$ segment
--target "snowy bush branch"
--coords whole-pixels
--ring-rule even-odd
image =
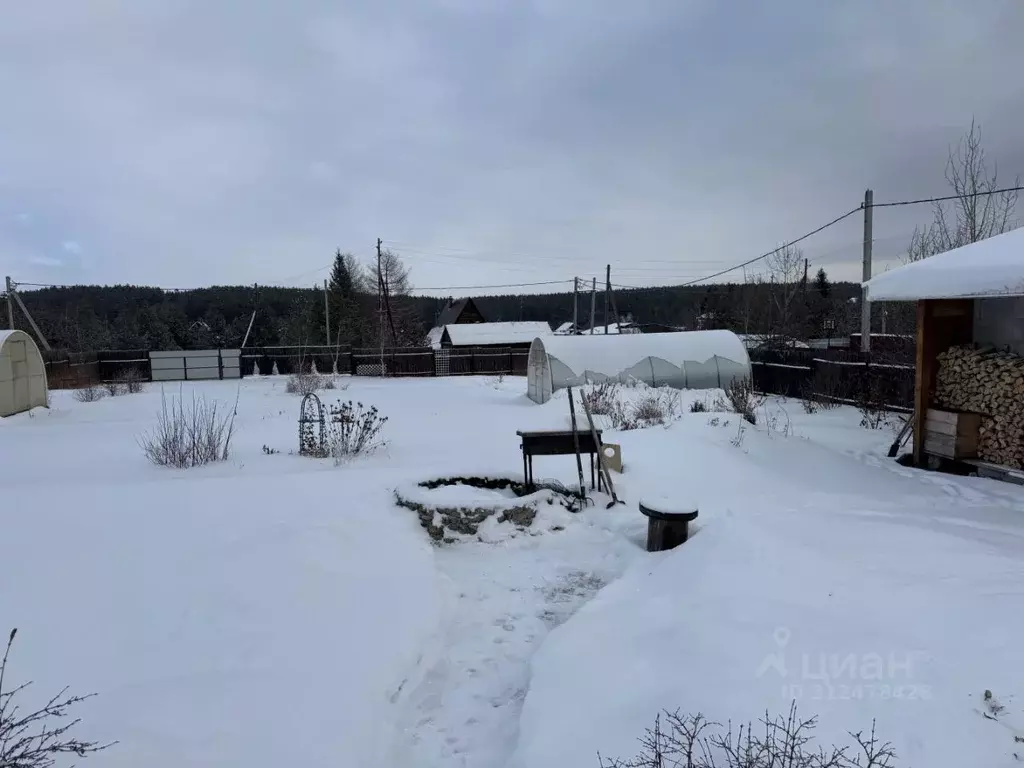
[[[235,405],[230,411],[224,410],[218,402],[194,396],[188,407],[181,396],[172,400],[169,409],[166,397],[162,392],[162,408],[158,415],[157,426],[139,440],[145,456],[155,465],[179,468],[190,468],[228,459],[234,431],[234,420],[237,409],[237,394]]]
[[[10,633],[0,667],[0,768],[49,768],[55,765],[58,756],[69,755],[84,757],[108,747],[114,743],[100,745],[96,742],[83,741],[68,734],[79,723],[81,719],[68,720],[70,708],[96,695],[77,696],[67,694],[67,688],[61,690],[38,709],[24,712],[15,701],[32,683],[24,683],[9,689],[4,688],[9,655],[18,630],[14,628]]]
[[[87,403],[99,401],[103,396],[103,390],[98,386],[94,384],[89,384],[75,390],[73,396],[76,401],[82,403]]]
[[[735,726],[730,722],[725,726],[707,719],[703,714],[685,715],[678,712],[663,712],[640,740],[642,752],[632,759],[606,761],[598,755],[600,768],[893,768],[895,753],[890,743],[878,741],[873,723],[870,733],[849,732],[856,745],[823,747],[814,745],[813,731],[817,724],[817,718],[799,719],[794,701],[788,714],[771,719],[766,712],[756,729],[750,724]]]
[[[367,409],[362,404],[348,401],[330,407],[327,439],[330,455],[339,463],[349,457],[372,452],[386,443],[379,437],[384,424],[388,421],[387,417],[380,416],[376,407],[372,406]]]

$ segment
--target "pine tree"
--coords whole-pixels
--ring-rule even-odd
[[[365,280],[361,267],[352,255],[343,253],[339,248],[336,252],[328,287],[332,338],[327,342],[331,345],[346,346],[360,346],[363,342],[365,324],[363,316],[364,303],[360,290]]]
[[[815,280],[815,287],[821,298],[826,299],[828,298],[831,292],[831,285],[826,272],[822,266],[817,272]]]

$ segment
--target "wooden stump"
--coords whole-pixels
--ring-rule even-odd
[[[640,500],[639,509],[648,519],[647,552],[654,552],[672,549],[688,540],[688,524],[698,517],[698,510],[675,504],[668,500],[659,499],[657,500]]]

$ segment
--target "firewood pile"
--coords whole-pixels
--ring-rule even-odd
[[[1024,357],[989,349],[975,349],[971,347],[953,347],[938,356],[939,366],[934,394],[937,404],[950,410],[982,413],[978,457],[982,460],[1016,468],[1024,468]]]

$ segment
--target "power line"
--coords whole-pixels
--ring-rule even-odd
[[[104,288],[117,287],[117,285],[66,284],[62,284],[50,283],[44,284],[20,281],[12,281],[19,287],[28,287],[45,289],[50,288],[61,288],[65,289],[88,288],[93,287]],[[167,293],[182,293],[211,290],[215,287],[211,286],[193,288],[173,288],[150,285],[141,284],[128,286],[143,289],[158,290]]]
[[[779,251],[797,244],[829,228],[862,210],[863,206],[859,204],[857,207],[837,217],[825,224],[793,240],[783,244],[761,255],[736,265],[712,274],[682,284],[677,287],[684,287],[715,278],[765,259],[771,256]]]
[[[542,281],[538,282],[485,285],[447,286],[419,287],[413,289],[417,291],[461,290],[481,289],[510,288],[519,287],[529,287],[547,285],[556,285],[572,283],[573,279],[564,279],[562,280]]]
[[[1024,191],[1024,186],[1019,186],[1010,187],[994,190],[990,190],[966,194],[956,194],[944,196],[911,200],[899,201],[884,203],[873,203],[872,208],[895,207],[921,204],[942,202],[982,196]]]

